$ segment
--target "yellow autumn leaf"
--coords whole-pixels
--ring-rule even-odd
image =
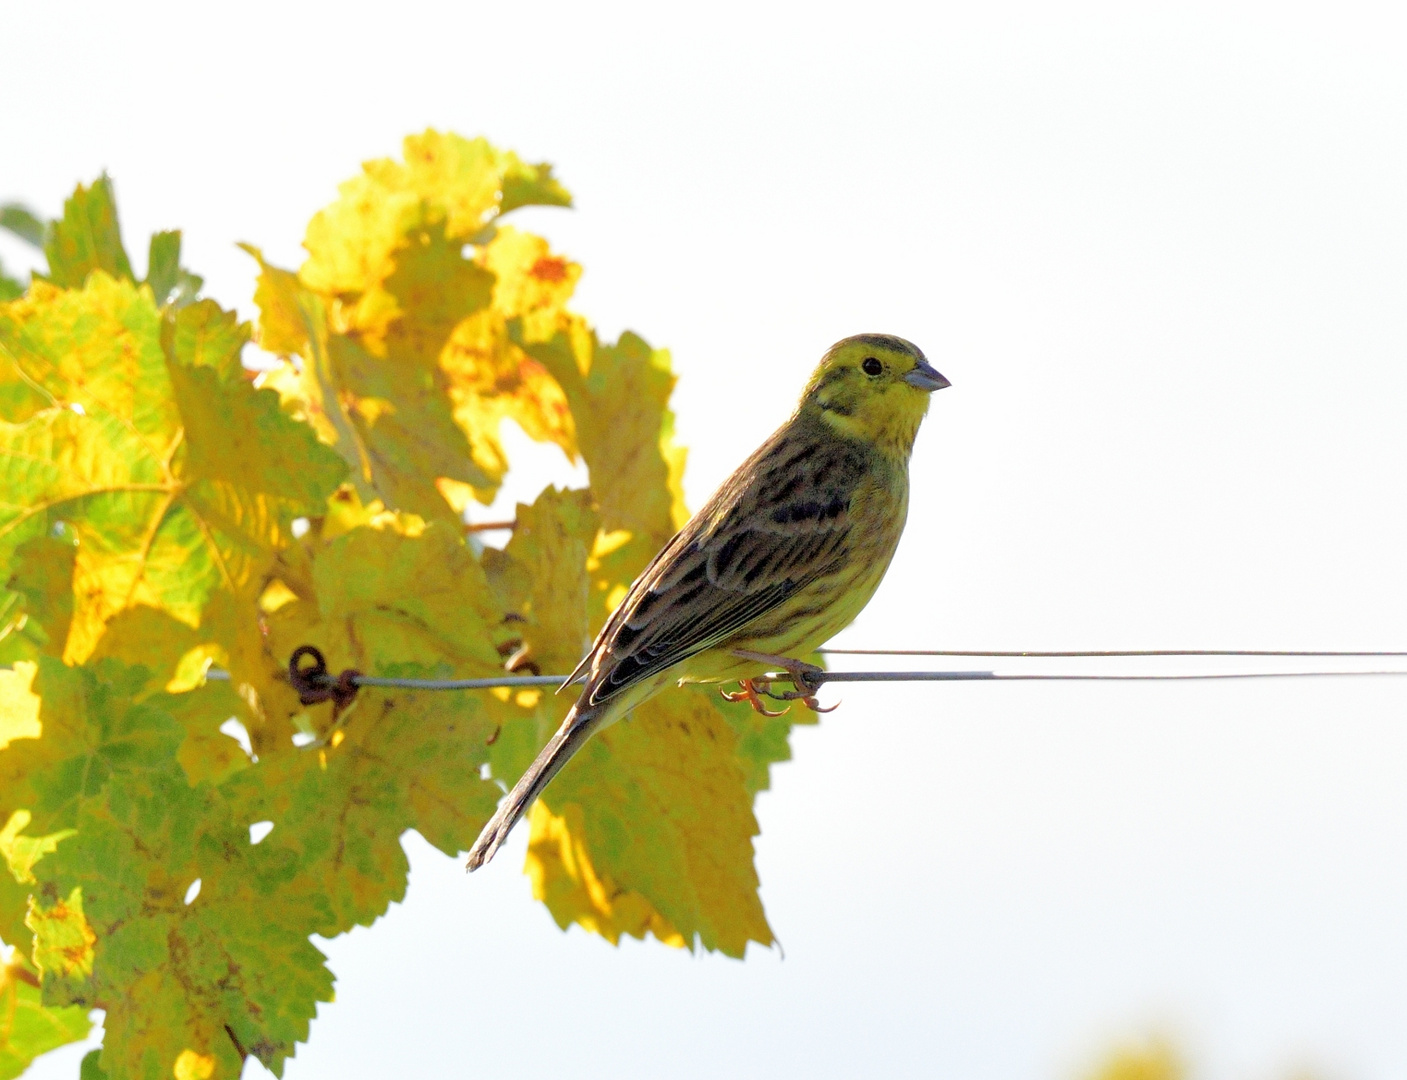
[[[456,327],[441,356],[440,364],[447,377],[456,422],[470,433],[475,460],[490,477],[502,478],[509,466],[498,432],[504,419],[514,420],[530,438],[559,445],[571,460],[577,456],[576,422],[563,389],[545,367],[513,342],[501,312],[489,309],[465,320]]]
[[[210,1080],[216,1069],[216,1060],[213,1055],[203,1054],[187,1047],[178,1056],[172,1069],[175,1080]]]
[[[273,550],[287,543],[290,520],[316,510],[338,479],[340,467],[304,427],[283,414],[273,393],[219,378],[213,366],[189,366],[162,350],[161,320],[149,292],[96,271],[80,291],[37,284],[26,299],[9,305],[0,326],[0,342],[33,385],[42,388],[50,403],[19,424],[0,424],[0,560],[8,560],[20,543],[63,526],[77,539],[72,588],[74,607],[62,655],[71,663],[91,655],[111,618],[136,605],[152,606],[193,628],[201,626],[213,595],[241,587]]]
[[[261,348],[271,353],[288,356],[301,354],[307,341],[308,332],[299,303],[300,284],[295,273],[277,268],[266,263],[260,250],[253,245],[242,243],[237,245],[254,258],[261,267],[253,300],[261,313],[255,337]]]
[[[367,317],[368,304],[355,308],[302,286],[293,276],[264,264],[256,299],[261,305],[261,341],[266,347],[297,344],[300,365],[289,363],[264,379],[296,413],[314,425],[323,441],[336,448],[348,465],[364,503],[379,497],[385,505],[430,517],[449,517],[452,511],[435,484],[440,478],[486,490],[496,482],[478,461],[467,437],[455,419],[446,376],[438,364],[439,354],[459,320],[488,305],[492,279],[438,234],[422,233],[408,239],[386,268],[386,280],[377,283],[375,313]],[[291,313],[297,310],[302,334],[293,332]]]
[[[532,585],[520,616],[528,655],[543,672],[572,671],[590,643],[589,607],[590,587],[587,565],[598,531],[599,516],[588,491],[562,491],[548,486],[531,505],[520,504],[517,508],[513,535],[504,554],[522,567]]]
[[[73,835],[73,830],[63,830],[41,837],[28,837],[21,835],[33,819],[31,813],[23,808],[13,811],[5,825],[0,828],[0,859],[4,860],[12,877],[20,884],[31,884],[35,881],[33,873],[34,865],[46,855],[54,852],[61,841]]]
[[[39,716],[41,703],[40,698],[33,692],[32,687],[37,668],[35,663],[21,661],[9,669],[0,669],[0,750],[4,750],[11,742],[20,739],[38,739],[43,731]]]
[[[529,341],[549,340],[556,332],[581,274],[580,265],[552,252],[545,239],[504,225],[482,249],[481,264],[495,276],[493,306],[505,320],[518,320],[522,337]]]
[[[15,651],[14,660],[29,652],[41,652],[50,655],[62,655],[69,635],[75,604],[72,586],[77,554],[75,538],[65,526],[49,534],[34,536],[16,546],[10,560],[10,576],[6,584],[12,592],[11,632],[16,640],[12,646]]]
[[[533,817],[527,867],[537,895],[562,927],[576,921],[615,942],[622,933],[639,937],[649,930],[670,944],[695,945],[741,957],[749,940],[768,946],[774,941],[758,896],[751,838],[758,832],[731,728],[703,690],[689,689],[656,698],[589,742],[542,796]]]
[[[329,295],[365,292],[389,275],[390,260],[406,231],[438,221],[448,237],[466,242],[477,236],[497,213],[528,204],[570,205],[570,196],[552,180],[550,167],[525,165],[513,153],[497,150],[482,138],[472,139],[431,131],[405,138],[403,163],[384,158],[366,163],[362,175],[342,184],[338,201],[312,218],[304,244],[311,256],[299,274],[309,288]]]
[[[490,223],[501,213],[529,203],[565,205],[571,201],[546,166],[531,166],[487,143],[431,131],[405,140],[404,159],[366,162],[362,174],[342,186],[339,199],[313,218],[304,243],[310,256],[296,277],[262,263],[257,297],[261,310],[260,341],[266,349],[302,359],[266,378],[349,461],[361,499],[435,518],[461,511],[468,494],[489,502],[507,467],[497,430],[502,418],[516,419],[533,438],[550,439],[574,454],[572,420],[564,396],[546,370],[511,344],[506,327],[508,317],[555,321],[576,279],[578,269],[509,231],[496,234]],[[477,258],[465,257],[465,243],[486,245]]]
[[[32,899],[26,924],[34,935],[33,961],[40,971],[65,979],[73,977],[85,978],[93,972],[94,948],[97,938],[84,915],[82,888],[74,887],[66,897],[49,904]]]
[[[550,338],[566,315],[566,306],[580,276],[580,266],[552,253],[544,239],[505,226],[481,249],[480,262],[494,277],[492,306],[457,325],[439,360],[449,378],[456,419],[474,438],[476,457],[496,476],[508,468],[497,433],[503,419],[512,419],[534,440],[556,443],[572,460],[577,456],[576,423],[564,391],[547,369],[518,345],[511,330],[528,340]]]
[[[642,338],[627,331],[615,345],[602,344],[579,320],[571,319],[548,341],[523,341],[524,350],[539,360],[562,386],[576,421],[579,448],[591,472],[591,488],[601,511],[604,530],[624,530],[649,543],[651,555],[688,519],[682,492],[684,451],[674,443],[674,416],[667,403],[676,381],[667,351],[651,348]]]

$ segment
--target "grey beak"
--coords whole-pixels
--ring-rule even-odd
[[[903,377],[903,381],[916,388],[925,391],[935,391],[951,386],[950,382],[942,375],[924,360],[920,360],[914,369]]]

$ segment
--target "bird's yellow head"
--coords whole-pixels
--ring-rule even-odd
[[[929,365],[920,348],[896,335],[863,334],[843,339],[828,350],[808,383],[800,405],[801,412],[814,412],[841,435],[874,443],[889,453],[907,457],[920,424],[927,411],[931,392],[948,386],[950,382]]]

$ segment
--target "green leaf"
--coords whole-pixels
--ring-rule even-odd
[[[221,309],[213,300],[206,299],[193,302],[167,313],[162,325],[161,340],[166,355],[170,361],[189,367],[208,367],[213,369],[221,382],[228,383],[243,379],[245,370],[241,363],[242,349],[250,341],[251,331],[248,324],[239,322],[236,313]]]
[[[317,1002],[331,1000],[331,978],[299,912],[250,888],[248,835],[218,791],[205,784],[191,788],[177,767],[116,775],[97,796],[83,802],[75,838],[39,866],[40,884],[30,919],[42,939],[46,922],[62,911],[72,923],[75,909],[96,944],[89,962],[78,962],[76,948],[40,953],[46,1004],[71,1003],[106,1009],[102,1067],[111,1074],[169,1076],[196,1060],[210,1063],[206,1075],[237,1077],[247,1052],[278,1074],[297,1041],[305,1039]],[[202,885],[190,903],[185,902],[196,880]]]
[[[161,307],[180,308],[194,301],[203,284],[203,279],[180,266],[181,234],[179,230],[154,233],[150,241],[146,284],[150,286],[157,304]]]
[[[79,1080],[110,1080],[107,1073],[101,1066],[101,1050],[93,1050],[86,1054],[80,1064],[80,1075]]]
[[[303,910],[315,931],[327,937],[373,921],[405,896],[408,866],[399,836],[412,827],[447,854],[467,849],[495,806],[501,790],[479,776],[496,723],[476,697],[404,691],[364,691],[348,722],[323,749],[263,758],[228,783],[245,819],[274,821],[274,830],[251,854],[269,888],[277,886],[281,901]],[[443,675],[444,669],[404,666],[377,670],[412,677]]]
[[[80,184],[65,204],[63,217],[52,224],[44,240],[44,249],[49,265],[48,278],[57,285],[76,288],[83,285],[92,271],[101,270],[113,277],[134,281],[129,260],[122,243],[112,183],[105,174],[87,188]]]
[[[24,1073],[35,1058],[61,1046],[87,1038],[92,1026],[86,1009],[80,1007],[50,1008],[42,1005],[40,988],[33,984],[34,976],[18,963],[13,962],[0,968],[0,1080],[12,1080]]]
[[[6,819],[17,810],[33,817],[32,833],[47,834],[75,827],[84,801],[98,796],[113,775],[170,768],[186,732],[161,705],[164,695],[147,696],[148,671],[107,660],[95,669],[69,667],[47,656],[39,661],[31,692],[39,698],[38,724],[42,737],[23,738],[11,743],[0,756],[0,816]]]
[[[510,155],[504,173],[500,206],[500,213],[507,213],[514,209],[529,205],[546,205],[568,207],[572,206],[572,196],[553,174],[552,165],[545,163],[529,165],[518,160],[515,155]]]
[[[0,757],[0,801],[26,803],[35,810],[13,815],[0,841],[12,866],[38,877],[26,921],[36,940],[34,956],[43,973],[44,1004],[106,1008],[105,1068],[117,1075],[170,1074],[185,1053],[215,1060],[225,1076],[238,1076],[241,1052],[253,1053],[276,1072],[296,1041],[304,1038],[317,1001],[330,999],[331,977],[307,939],[317,914],[252,858],[246,823],[218,787],[193,781],[178,760],[178,749],[191,731],[213,731],[228,714],[231,691],[219,686],[180,695],[150,693],[145,670],[104,660],[95,671],[69,668],[46,658],[33,685],[40,696],[42,737],[14,741]],[[77,831],[31,838],[26,834],[66,822]],[[195,880],[203,882],[194,901],[186,902]]]
[[[0,304],[18,298],[24,294],[25,288],[18,280],[10,277],[5,273],[2,262],[0,265]]]
[[[18,545],[10,561],[11,575],[7,583],[21,601],[17,610],[23,617],[26,636],[40,651],[57,656],[62,654],[73,615],[74,603],[71,584],[78,550],[70,537],[55,535],[33,536]]]
[[[43,247],[47,225],[44,221],[27,208],[19,204],[6,204],[0,207],[0,226],[38,249]]]

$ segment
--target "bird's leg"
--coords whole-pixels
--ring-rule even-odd
[[[816,697],[822,682],[818,677],[824,674],[824,668],[792,658],[743,650],[733,650],[734,656],[779,668],[787,672],[794,687],[793,691],[774,692],[769,688],[774,679],[765,676],[749,680],[757,691],[776,700],[800,700],[807,708],[819,713],[832,712],[838,705],[821,707]]]
[[[775,717],[783,715],[788,711],[786,708],[776,711],[769,710],[761,699],[759,692],[752,679],[743,679],[739,681],[740,689],[734,693],[720,689],[721,696],[730,702],[747,701],[757,713],[767,717]]]

